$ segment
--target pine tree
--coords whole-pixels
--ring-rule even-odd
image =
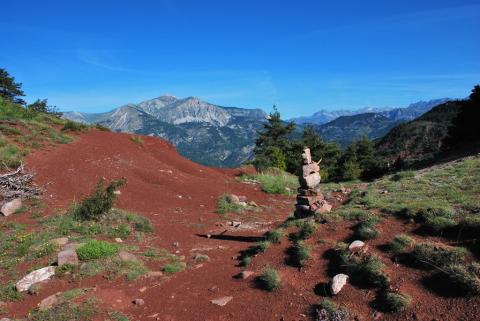
[[[295,124],[292,122],[286,124],[281,120],[281,116],[275,105],[273,107],[273,112],[270,113],[268,120],[261,131],[258,131],[258,137],[256,141],[256,146],[254,150],[255,158],[253,162],[258,171],[264,170],[270,167],[275,167],[285,169],[286,167],[286,153],[290,143],[288,138],[295,128]]]
[[[24,92],[21,89],[21,83],[16,83],[14,78],[10,76],[8,72],[4,69],[0,68],[0,97],[8,101],[23,105],[26,104],[24,100],[19,97],[25,96]]]

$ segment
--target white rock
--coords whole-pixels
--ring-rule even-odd
[[[1,208],[1,213],[5,216],[9,216],[14,213],[19,209],[22,207],[22,203],[21,199],[17,198],[4,204]]]
[[[339,293],[346,284],[349,277],[347,276],[349,275],[341,274],[336,274],[332,280],[331,285],[331,291],[333,295],[335,295]]]
[[[22,292],[27,291],[30,287],[32,285],[37,283],[48,279],[55,274],[55,267],[53,266],[49,266],[31,272],[24,277],[19,281],[16,283],[16,287],[17,291]]]
[[[224,306],[234,298],[231,296],[227,296],[225,297],[220,298],[212,300],[211,299],[211,303],[212,303],[219,306]]]
[[[355,252],[359,250],[365,246],[365,244],[364,242],[359,240],[355,240],[348,247],[350,251]]]

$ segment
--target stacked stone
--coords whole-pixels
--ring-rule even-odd
[[[325,201],[324,197],[319,188],[319,185],[321,180],[319,162],[312,161],[311,153],[309,148],[305,148],[302,154],[302,160],[301,171],[299,178],[300,188],[298,189],[297,200],[295,215],[298,218],[306,217],[315,214],[315,212],[327,212],[331,210],[331,206]]]

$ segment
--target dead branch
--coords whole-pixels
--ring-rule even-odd
[[[15,171],[3,174],[0,175],[0,197],[4,203],[5,202],[17,198],[30,198],[41,194],[41,189],[33,183],[34,173],[26,172],[22,163]]]

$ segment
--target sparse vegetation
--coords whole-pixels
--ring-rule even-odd
[[[183,262],[172,262],[174,263],[170,263],[164,266],[162,269],[163,272],[169,274],[173,274],[185,270],[186,266],[187,265]]]
[[[78,122],[70,121],[72,120],[67,120],[64,125],[62,129],[62,131],[70,131],[74,132],[79,131],[84,131],[89,127],[86,125]]]
[[[294,245],[292,249],[292,255],[296,265],[299,266],[303,266],[305,261],[310,259],[311,257],[310,251],[310,247],[308,246],[304,243],[300,241],[299,241],[294,244]]]
[[[141,136],[130,136],[130,140],[136,144],[143,147],[144,143],[144,141]]]
[[[91,240],[77,249],[76,251],[80,259],[84,261],[94,260],[95,259],[109,257],[115,255],[120,250],[118,245],[103,241]]]
[[[321,303],[318,306],[315,311],[315,321],[347,321],[351,320],[350,316],[347,310],[343,307],[340,308],[336,305],[329,299],[323,299]]]
[[[405,234],[400,234],[395,236],[393,240],[389,243],[389,251],[396,255],[403,253],[407,247],[409,247],[413,245],[414,241],[411,237]]]
[[[72,216],[78,220],[98,220],[111,209],[116,198],[115,192],[118,188],[126,183],[125,179],[113,181],[106,187],[104,186],[104,182],[101,178],[98,182],[93,192],[78,204],[73,204],[71,210]]]
[[[391,291],[386,290],[381,292],[377,298],[377,306],[380,310],[391,313],[397,313],[402,311],[406,309],[412,300],[409,296]]]
[[[315,233],[316,229],[316,225],[313,221],[307,220],[309,221],[304,221],[296,237],[299,240],[305,240],[309,238]]]
[[[230,194],[225,194],[221,196],[220,196],[217,202],[217,213],[221,214],[232,213],[237,213],[241,212],[245,210],[245,207],[235,202]]]
[[[275,269],[269,268],[265,268],[262,272],[260,276],[256,280],[259,287],[268,291],[273,291],[277,289],[281,286],[281,279],[279,274]]]
[[[376,227],[376,225],[379,221],[378,217],[374,216],[370,216],[365,219],[361,220],[359,224],[356,226],[355,231],[355,237],[362,240],[368,240],[377,238],[380,233]]]
[[[283,229],[281,228],[277,228],[277,229],[270,231],[266,233],[266,239],[268,242],[277,244],[280,243],[285,234]]]
[[[90,320],[95,314],[98,310],[96,307],[95,300],[89,299],[84,302],[80,304],[76,304],[71,302],[65,301],[59,304],[55,305],[51,308],[46,310],[35,310],[30,313],[27,320],[36,321],[62,321],[66,320],[73,321],[86,321]]]
[[[445,245],[441,244],[429,243],[420,243],[415,245],[412,254],[420,263],[427,267],[432,268],[439,268],[453,264],[457,264],[463,261],[467,253],[466,248],[454,247],[449,247]]]
[[[374,255],[370,255],[362,256],[352,255],[349,253],[347,244],[342,243],[337,245],[336,251],[338,256],[338,267],[346,272],[350,277],[353,283],[357,284],[357,285],[369,288],[379,288],[383,289],[388,287],[389,283],[389,279],[383,271],[384,266],[378,256]]]

